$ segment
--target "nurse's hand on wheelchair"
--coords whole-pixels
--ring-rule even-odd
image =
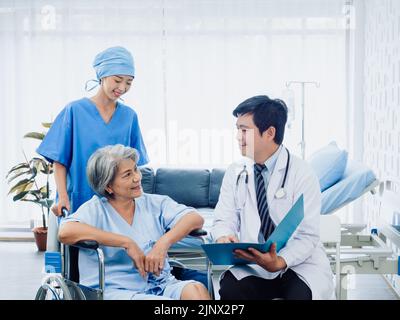
[[[138,270],[140,275],[144,278],[145,277],[147,273],[145,269],[145,256],[143,252],[139,247],[134,241],[130,241],[126,248],[126,251],[133,261],[135,266]]]
[[[264,253],[257,250],[253,248],[248,248],[248,250],[244,250],[238,249],[234,251],[235,257],[253,262],[264,268],[266,270],[270,272],[275,272],[286,268],[286,263],[284,259],[276,254],[276,243],[273,243],[270,248],[269,252]]]
[[[63,214],[62,212],[62,208],[66,208],[70,213],[70,204],[68,196],[66,195],[65,197],[61,196],[59,197],[58,202],[51,207],[51,211],[57,216],[61,216]]]
[[[217,239],[216,242],[219,243],[235,243],[239,242],[238,238],[234,235],[229,235],[227,236],[223,236]]]

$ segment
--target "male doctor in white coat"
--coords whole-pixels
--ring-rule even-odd
[[[303,193],[304,199],[304,218],[286,245],[277,253],[275,244],[271,245],[269,253],[262,253],[252,248],[234,251],[237,257],[251,261],[256,263],[232,267],[221,276],[219,293],[222,300],[229,299],[329,299],[334,297],[333,276],[330,265],[319,238],[321,197],[318,179],[307,163],[290,153],[282,144],[287,117],[287,108],[284,102],[278,99],[273,100],[266,96],[256,96],[243,101],[232,113],[237,118],[238,142],[244,159],[231,165],[226,171],[222,184],[218,203],[215,210],[215,218],[211,232],[212,237],[217,243],[238,242],[252,242],[263,243],[282,220],[291,207]]]

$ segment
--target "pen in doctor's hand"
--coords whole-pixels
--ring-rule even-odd
[[[229,235],[227,236],[223,236],[217,239],[216,242],[217,243],[235,243],[239,242],[238,238],[234,235]]]

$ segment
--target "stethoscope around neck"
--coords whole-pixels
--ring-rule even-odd
[[[286,196],[286,192],[285,187],[288,171],[290,163],[290,154],[287,148],[285,148],[287,152],[287,159],[285,171],[283,180],[281,186],[276,192],[274,196],[277,199],[281,199],[285,197]],[[239,173],[236,180],[236,200],[238,197],[238,192],[240,181],[243,174],[244,178],[245,186],[248,186],[249,174],[245,164],[242,169]],[[240,207],[244,207],[244,204]]]

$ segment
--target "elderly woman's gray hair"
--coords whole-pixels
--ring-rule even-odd
[[[89,159],[87,165],[87,170],[86,170],[88,181],[94,192],[102,196],[108,197],[112,196],[106,191],[107,186],[113,181],[118,170],[118,166],[121,161],[130,159],[137,163],[139,156],[137,151],[133,148],[124,146],[120,144],[115,145],[111,145],[103,147],[95,151]]]

